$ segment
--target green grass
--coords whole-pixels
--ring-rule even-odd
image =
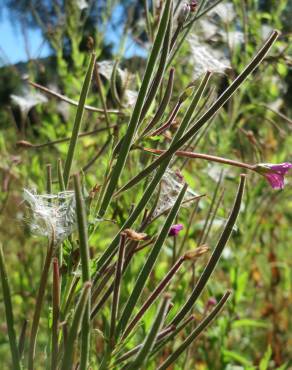
[[[234,1],[237,22],[220,22],[220,27],[230,36],[237,26],[244,31],[244,44],[227,47],[232,70],[223,75],[206,72],[198,78],[193,77],[194,60],[185,38],[187,33],[201,34],[198,21],[209,7],[203,0],[196,15],[191,13],[182,28],[176,26],[176,4],[168,0],[160,10],[144,2],[147,19],[146,30],[152,43],[147,61],[127,61],[120,55],[111,56],[116,61],[111,76],[97,75],[96,60],[103,61],[103,34],[98,34],[94,48],[87,53],[77,50],[82,33],[73,4],[65,33],[74,41],[71,64],[62,55],[56,33],[53,43],[57,64],[54,72],[63,92],[75,105],[68,105],[68,117],[62,121],[59,111],[62,97],[34,107],[23,128],[11,125],[11,112],[7,104],[1,115],[3,134],[0,138],[0,165],[2,185],[0,196],[1,271],[0,315],[3,319],[0,329],[0,358],[3,369],[70,369],[78,364],[80,369],[161,369],[231,370],[235,365],[248,369],[285,369],[292,365],[289,350],[291,342],[291,232],[291,177],[283,190],[273,190],[262,175],[232,165],[232,160],[247,164],[291,162],[291,110],[288,106],[289,60],[290,44],[283,16],[286,0],[270,6],[269,12],[258,8],[258,1]],[[75,195],[61,221],[46,213],[44,217],[23,202],[23,188],[34,189],[40,194],[73,191]],[[31,213],[47,227],[45,236],[32,236]],[[206,154],[204,159],[175,156],[177,150]],[[67,200],[59,196],[48,201],[47,207],[65,206]],[[134,105],[127,106],[127,89],[135,90],[138,96]],[[261,34],[262,24],[277,28],[263,41]],[[183,230],[175,237],[168,235],[172,224],[183,224]],[[133,76],[123,84],[121,70],[127,65]],[[31,63],[30,80],[38,80],[37,64]],[[163,150],[163,155],[155,157],[142,148]],[[58,239],[60,228],[71,231],[65,240]],[[228,159],[214,163],[207,156]],[[106,9],[103,14],[104,20],[110,13]],[[148,136],[157,129],[160,135]],[[167,121],[167,131],[161,129]]]

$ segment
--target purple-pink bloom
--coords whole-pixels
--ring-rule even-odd
[[[171,227],[168,235],[171,236],[177,236],[179,232],[183,229],[183,225],[181,224],[174,224],[176,225],[172,225]]]
[[[257,165],[255,169],[259,173],[260,173],[265,176],[265,177],[272,187],[274,189],[283,189],[284,187],[284,177],[287,173],[292,167],[292,163],[286,162],[285,163],[277,164],[261,164]]]
[[[212,297],[210,297],[207,302],[207,308],[209,308],[217,304],[217,302],[216,298]]]

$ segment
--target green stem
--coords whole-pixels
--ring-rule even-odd
[[[108,130],[110,126],[110,119],[108,114],[107,111],[106,99],[104,95],[102,82],[100,77],[97,64],[95,64],[94,70],[93,72],[94,76],[97,86],[100,97],[104,112],[104,113],[107,126]]]
[[[66,188],[67,188],[69,180],[71,168],[73,160],[77,142],[78,136],[80,129],[83,116],[85,103],[89,89],[96,57],[95,53],[92,53],[91,58],[82,88],[76,114],[71,138],[67,155],[64,168],[64,180]]]
[[[51,164],[47,164],[46,166],[47,174],[47,183],[46,187],[47,189],[47,193],[50,194],[52,193],[52,168]]]
[[[138,369],[145,368],[146,364],[147,364],[147,360],[154,346],[159,332],[163,325],[164,321],[169,309],[170,299],[170,295],[165,295],[156,317],[150,330],[139,352],[134,360],[126,370],[133,370]]]
[[[98,212],[98,217],[102,218],[105,214],[111,200],[122,171],[129,153],[132,142],[134,136],[138,125],[143,105],[149,86],[154,69],[158,59],[159,52],[161,48],[167,28],[172,7],[172,0],[167,0],[165,4],[164,10],[159,27],[147,65],[143,80],[139,92],[136,103],[131,116],[127,131],[121,142],[121,146],[118,158],[115,166],[113,170]]]
[[[49,243],[45,260],[41,277],[40,284],[37,296],[31,330],[29,347],[28,360],[28,370],[34,370],[34,362],[35,352],[36,340],[38,329],[43,300],[48,279],[48,276],[51,263],[54,249],[54,236],[49,242]]]
[[[177,141],[164,153],[141,172],[120,189],[117,194],[128,189],[133,186],[155,170],[166,158],[171,158],[173,154],[194,137],[194,136],[215,114],[230,98],[239,87],[261,62],[271,47],[278,37],[278,31],[274,31],[253,59],[242,72],[212,105],[184,135]]]
[[[147,96],[143,106],[139,120],[141,124],[148,111],[159,89],[159,87],[164,76],[167,58],[169,54],[172,29],[172,12],[171,10],[167,28],[164,40],[160,58],[160,62],[155,75],[152,82]]]
[[[57,166],[58,179],[60,191],[64,191],[66,190],[64,181],[63,172],[62,163],[61,159],[58,159]],[[60,263],[61,265],[61,260]]]
[[[164,95],[160,104],[157,110],[157,111],[152,119],[142,132],[141,137],[144,137],[159,121],[164,113],[172,95],[174,78],[174,68],[171,68],[169,73],[169,77],[166,89]]]
[[[254,170],[254,165],[247,164],[239,161],[229,159],[211,155],[206,154],[202,153],[198,153],[185,151],[179,151],[175,152],[175,156],[197,159],[201,159],[213,162],[221,163],[241,168],[250,170]],[[154,149],[144,148],[145,151],[157,154],[162,154],[166,152],[166,150],[162,150]]]
[[[132,292],[126,304],[121,316],[117,329],[117,333],[119,334],[124,331],[126,327],[135,306],[140,296],[148,278],[153,268],[158,257],[164,242],[168,235],[171,226],[178,212],[184,196],[187,189],[187,185],[185,184],[180,193],[165,222],[157,239],[155,243],[151,249],[150,253],[138,277]]]
[[[10,347],[12,359],[13,369],[17,370],[21,370],[21,366],[19,353],[14,325],[14,319],[12,305],[10,289],[9,284],[8,277],[6,269],[4,257],[2,247],[0,244],[0,272],[2,284],[3,295],[5,308],[7,328]]]
[[[51,370],[56,370],[57,368],[58,347],[59,331],[59,327],[60,305],[60,281],[59,268],[58,259],[54,256],[53,263],[53,283],[52,302],[52,306],[53,310],[52,315],[52,341],[51,345],[52,349],[51,354]]]
[[[78,224],[79,244],[80,254],[82,273],[82,277],[83,283],[90,282],[90,259],[89,255],[88,234],[87,220],[86,218],[85,203],[82,194],[80,182],[79,173],[74,176],[74,184],[76,204],[77,226]],[[90,296],[87,301],[82,322],[81,339],[81,358],[79,368],[81,370],[86,370],[88,363],[90,347]]]
[[[69,331],[65,346],[63,359],[62,363],[61,370],[72,370],[74,351],[74,346],[77,336],[83,315],[86,308],[90,293],[91,283],[87,281],[84,285],[82,293],[76,307],[73,318],[71,327]]]
[[[125,246],[126,238],[126,234],[122,233],[121,234],[121,238],[119,250],[118,260],[117,260],[115,276],[114,285],[113,295],[112,308],[111,316],[110,335],[109,343],[111,348],[115,347],[114,346],[116,329],[117,314],[119,306],[120,290],[120,286],[123,268],[124,260]]]
[[[224,248],[230,237],[238,215],[240,210],[241,203],[244,191],[245,179],[245,175],[241,175],[240,183],[238,189],[235,201],[227,222],[216,246],[206,266],[189,298],[180,310],[175,316],[170,324],[176,325],[180,322],[191,309],[203,290],[206,285],[218,262],[220,258]]]
[[[128,218],[122,227],[121,231],[132,226],[132,225],[144,209],[146,205],[152,196],[158,184],[161,180],[170,162],[171,158],[167,158],[162,164],[145,190],[141,199]],[[190,104],[182,120],[180,127],[177,131],[175,136],[173,139],[173,144],[182,136],[188,125],[206,86],[208,82],[210,75],[211,74],[207,73],[206,74],[197,90],[194,95]],[[96,270],[97,274],[100,269],[114,254],[118,244],[119,240],[119,232],[109,246],[97,262]]]
[[[71,105],[78,107],[78,102],[71,99],[65,96],[55,92],[43,86],[33,82],[29,81],[28,82],[29,84],[48,94],[56,97],[61,100],[66,102]],[[92,106],[85,105],[83,109],[93,112],[104,114],[104,109],[92,107]],[[123,115],[120,111],[116,110],[107,110],[107,114]]]
[[[230,291],[227,291],[224,295],[211,313],[197,326],[194,330],[184,341],[159,367],[158,370],[167,370],[171,364],[175,362],[177,359],[189,346],[207,327],[214,319],[219,313],[225,304],[229,297],[231,293]]]

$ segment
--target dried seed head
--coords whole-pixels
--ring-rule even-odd
[[[131,229],[127,229],[123,230],[123,233],[126,234],[129,239],[137,241],[147,240],[148,239],[148,235],[144,233],[139,233]]]
[[[198,5],[198,1],[196,0],[191,0],[189,3],[190,10],[192,13],[196,11]]]
[[[184,256],[185,260],[192,260],[194,262],[200,258],[203,255],[209,251],[209,247],[207,245],[203,245],[198,247],[194,250],[186,252]]]
[[[171,209],[173,206],[177,198],[185,183],[181,175],[176,173],[169,169],[168,169],[163,176],[160,183],[159,198],[155,209],[151,217],[155,217]],[[191,189],[189,187],[184,197],[183,207],[190,205],[186,202],[192,199],[198,195]]]
[[[17,147],[26,148],[33,147],[33,144],[29,142],[24,140],[19,140],[21,141],[17,141],[16,144]]]
[[[179,26],[182,26],[185,22],[187,19],[190,12],[190,8],[189,4],[185,3],[184,3],[181,8],[177,18],[177,22]]]
[[[26,189],[24,189],[24,200],[29,204],[31,213],[29,222],[31,230],[34,235],[43,236],[50,238],[52,237],[52,232],[54,235],[55,243],[58,244],[64,240],[74,231],[76,223],[75,208],[75,197],[73,191],[66,191],[55,194],[37,194]]]

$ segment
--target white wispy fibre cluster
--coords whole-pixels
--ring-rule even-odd
[[[46,96],[38,92],[32,92],[32,91],[25,88],[24,88],[21,94],[17,95],[15,94],[11,94],[10,96],[12,103],[20,108],[21,112],[25,115],[35,106],[41,103],[46,103],[48,100]]]
[[[192,35],[189,39],[189,42],[192,56],[194,63],[194,77],[199,78],[208,71],[215,73],[224,74],[226,70],[230,68],[230,62],[225,56],[223,52],[217,49],[213,49],[209,46],[200,42],[197,37]]]
[[[129,88],[131,86],[135,83],[135,75],[131,73],[126,69],[123,69],[119,67],[117,69],[118,78],[119,76],[123,90],[123,105],[126,107],[133,107],[135,104],[138,95],[137,91]],[[110,60],[105,60],[97,63],[98,69],[99,74],[108,80],[112,79],[111,78],[115,62]]]
[[[57,194],[37,194],[24,188],[24,199],[29,205],[31,213],[29,222],[31,231],[34,235],[43,236],[47,237],[51,239],[53,234],[56,244],[58,244],[65,240],[74,230],[76,225],[75,206],[75,196],[73,191],[68,191],[60,192]]]
[[[189,36],[188,39],[190,46],[191,60],[194,67],[194,78],[198,79],[208,71],[219,74],[224,74],[227,70],[231,68],[231,61],[234,50],[244,43],[244,36],[243,31],[236,17],[235,5],[231,2],[217,4],[203,19],[198,20],[196,35]]]
[[[177,198],[185,183],[185,181],[176,173],[172,170],[168,169],[163,176],[160,183],[159,192],[159,198],[154,212],[153,213],[152,217],[155,217],[159,215],[172,208]],[[187,206],[192,203],[186,201],[190,200],[198,195],[192,189],[188,188],[184,197],[182,206]]]

